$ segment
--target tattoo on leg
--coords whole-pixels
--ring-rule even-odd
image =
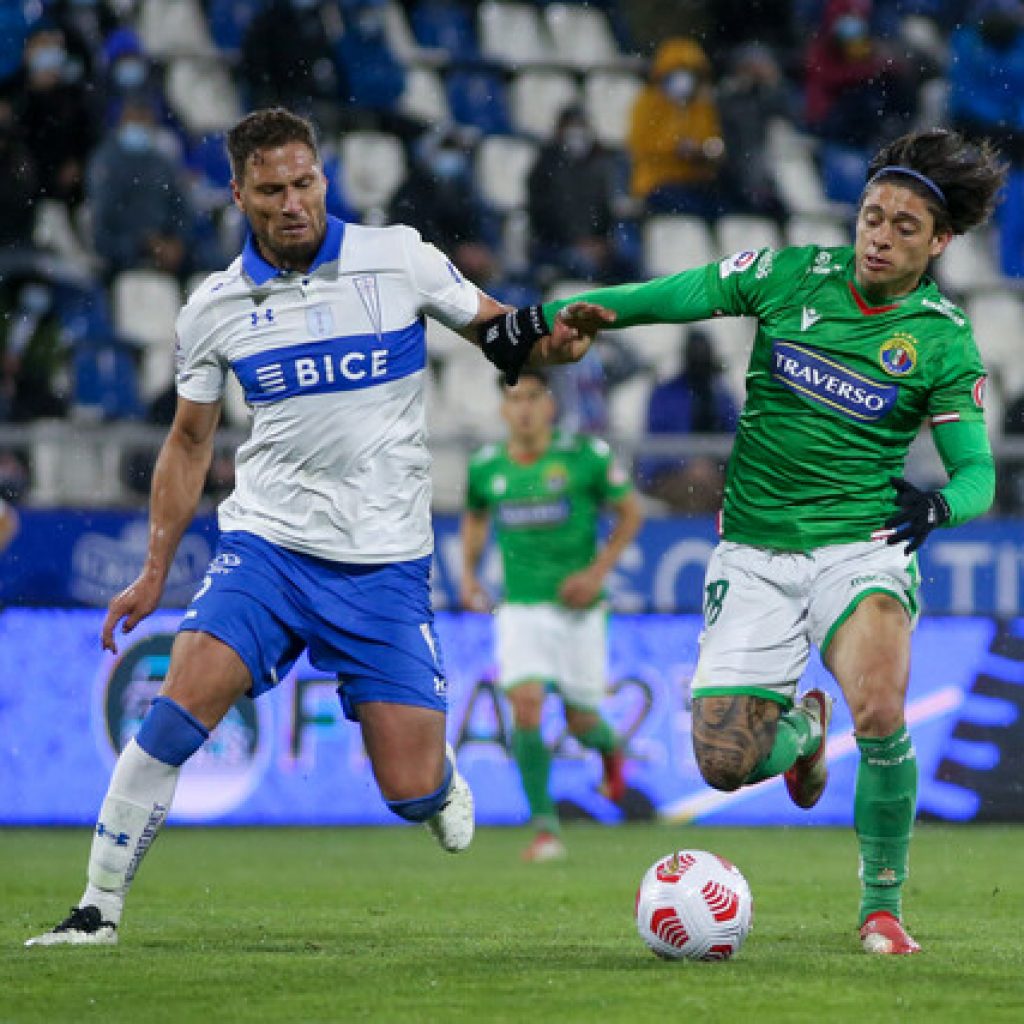
[[[713,788],[729,791],[739,788],[757,764],[771,752],[782,707],[774,701],[742,695],[697,698],[693,701],[692,718],[692,736],[695,756],[702,776]]]

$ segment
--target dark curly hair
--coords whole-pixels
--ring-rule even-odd
[[[970,142],[957,132],[941,128],[929,128],[905,134],[883,147],[870,162],[866,178],[869,185],[878,180],[894,180],[924,198],[934,217],[936,233],[951,232],[958,235],[986,222],[993,213],[1006,178],[1007,165],[988,141]],[[943,194],[945,203],[924,183],[910,176],[882,168],[903,167],[927,177]]]
[[[245,168],[248,158],[259,150],[275,148],[294,142],[305,144],[314,154],[318,153],[315,129],[310,121],[283,108],[279,107],[256,110],[247,115],[228,132],[226,143],[233,176],[237,182],[243,181]]]

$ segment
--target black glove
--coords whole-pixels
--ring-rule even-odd
[[[889,480],[897,492],[896,501],[899,510],[885,521],[885,527],[895,532],[886,539],[888,544],[893,545],[907,541],[905,551],[908,555],[920,548],[931,531],[950,520],[951,512],[948,502],[940,491],[922,491],[904,479],[893,477]]]
[[[514,310],[487,321],[478,328],[478,336],[480,347],[485,357],[504,373],[507,385],[511,387],[517,382],[520,371],[527,361],[534,344],[541,338],[551,333],[540,304]]]

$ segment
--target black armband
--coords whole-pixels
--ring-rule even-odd
[[[531,305],[500,315],[482,324],[478,333],[479,345],[485,357],[504,373],[507,384],[512,387],[517,381],[521,369],[525,364],[535,343],[541,338],[551,333],[541,305]]]

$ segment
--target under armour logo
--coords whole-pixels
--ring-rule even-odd
[[[251,318],[251,326],[254,328],[260,325],[261,320],[268,324],[274,324],[274,314],[272,309],[268,308],[264,312],[254,311],[250,314]]]

